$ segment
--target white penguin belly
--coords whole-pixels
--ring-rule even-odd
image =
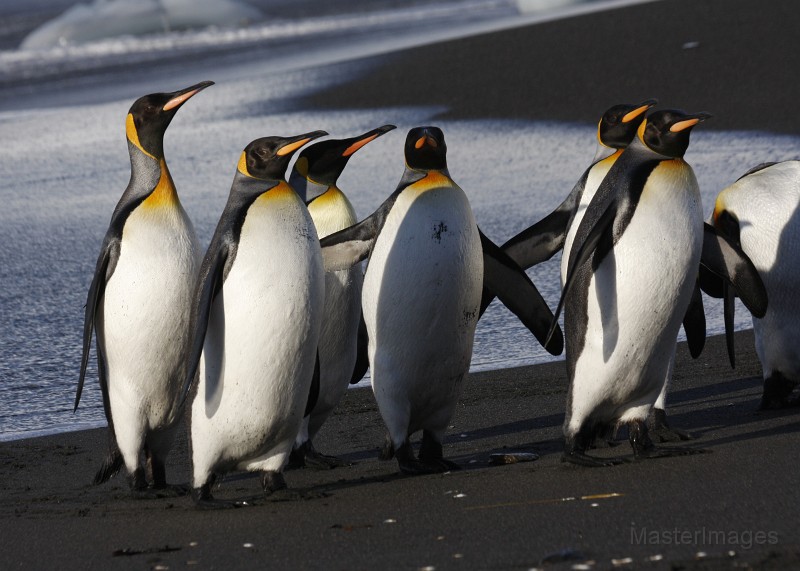
[[[425,425],[446,424],[459,393],[461,381],[470,364],[483,280],[483,259],[477,227],[466,197],[461,189],[454,186],[415,190],[410,187],[399,195],[375,244],[364,279],[363,308],[370,340],[369,348],[373,389],[390,432],[408,429],[409,434],[420,428],[445,428]]]
[[[588,206],[606,175],[616,159],[617,155],[612,155],[592,166],[586,180],[585,186],[574,215],[566,234],[562,251],[561,266],[561,279],[562,287],[565,282],[569,257],[577,230]]]
[[[800,161],[787,161],[766,168],[741,179],[720,193],[716,207],[727,209],[739,219],[741,246],[757,268],[767,290],[768,300],[767,312],[762,319],[753,318],[756,347],[765,378],[770,377],[774,371],[779,371],[789,379],[800,382],[800,353],[796,350],[800,342],[800,325],[797,320],[800,309],[800,297],[796,294],[800,289]]]
[[[106,358],[109,398],[118,439],[126,439],[122,433],[131,425],[126,419],[136,418],[134,430],[163,428],[176,421],[177,411],[173,409],[183,380],[188,339],[188,324],[196,277],[199,267],[199,246],[190,222],[179,205],[175,208],[153,208],[141,207],[133,211],[126,222],[121,242],[119,258],[111,278],[107,283],[98,321],[98,334]]]
[[[307,210],[292,191],[275,197],[265,194],[249,208],[241,233],[236,257],[220,292],[214,302],[201,359],[198,392],[192,405],[192,440],[196,483],[205,481],[206,471],[218,466],[247,469],[254,460],[278,457],[277,464],[264,469],[280,470],[299,428],[308,396],[315,363],[324,297],[324,274],[317,236]]]
[[[325,301],[323,321],[319,344],[320,372],[320,390],[317,403],[309,418],[310,434],[301,435],[301,442],[316,432],[338,403],[349,385],[355,364],[357,348],[357,335],[361,312],[361,297],[363,278],[363,267],[359,264],[346,270],[325,272]],[[310,204],[309,209],[320,239],[357,222],[355,212],[344,194],[336,188],[332,188],[324,195]]]
[[[590,281],[588,292],[588,318],[584,349],[577,358],[572,386],[572,405],[570,429],[577,430],[584,419],[591,417],[602,422],[634,420],[625,416],[626,410],[639,415],[654,403],[664,383],[678,331],[693,291],[702,245],[702,214],[699,191],[692,170],[683,163],[668,161],[656,168],[651,175],[630,223],[607,258],[600,265]]]

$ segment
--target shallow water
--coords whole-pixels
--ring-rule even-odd
[[[7,104],[0,107],[0,235],[0,319],[0,440],[105,424],[93,360],[79,410],[72,413],[80,359],[84,304],[99,247],[113,208],[129,178],[129,166],[123,128],[125,113],[141,87],[121,70],[77,82],[79,58],[67,61],[69,71],[49,77],[47,94],[34,89],[23,99],[9,103],[8,93],[20,93],[25,66],[21,65],[7,84],[0,81],[0,95]],[[239,153],[251,139],[269,134],[292,134],[323,128],[338,137],[351,136],[388,122],[400,127],[359,151],[339,181],[361,218],[371,213],[395,187],[403,170],[402,149],[406,129],[429,122],[441,109],[401,108],[331,112],[286,112],[286,102],[343,78],[341,68],[285,69],[277,83],[269,60],[260,72],[243,75],[231,67],[200,66],[203,75],[189,79],[185,68],[166,81],[173,68],[162,68],[159,89],[175,89],[206,78],[219,81],[179,111],[165,138],[166,155],[182,201],[205,248],[225,202]],[[483,231],[500,244],[547,213],[563,199],[594,154],[594,125],[511,121],[439,121],[448,141],[450,172],[467,194]],[[706,213],[710,211],[716,193],[757,162],[800,156],[800,138],[766,134],[705,132],[698,128],[687,156],[700,181]],[[478,325],[472,368],[480,371],[553,360],[512,315],[495,301]],[[559,298],[559,256],[529,272],[552,308]],[[719,303],[706,303],[709,335],[723,330]],[[746,312],[739,306],[736,328],[750,327]],[[366,67],[347,66],[348,73],[367,73]],[[29,64],[36,74],[50,63]],[[9,52],[0,52],[0,63],[13,59]],[[122,69],[128,55],[120,55]]]

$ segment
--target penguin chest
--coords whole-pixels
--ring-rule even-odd
[[[612,156],[600,161],[591,167],[587,176],[584,187],[566,235],[562,252],[561,272],[562,286],[565,282],[569,256],[577,229],[585,213],[586,209],[593,198],[606,175],[616,159],[616,154]]]
[[[123,229],[118,260],[106,287],[99,317],[98,333],[104,348],[109,379],[109,391],[113,401],[120,398],[128,402],[146,402],[145,407],[153,408],[155,416],[166,414],[175,392],[179,389],[182,363],[188,342],[187,329],[195,281],[199,266],[199,246],[191,224],[179,205],[175,208],[137,208],[128,218]]]
[[[365,277],[363,298],[364,316],[369,330],[371,363],[376,377],[384,370],[406,371],[409,376],[423,379],[433,376],[448,376],[464,374],[469,364],[483,281],[483,258],[477,226],[467,199],[462,190],[453,185],[422,190],[409,187],[399,195],[374,246]]]
[[[223,464],[255,458],[281,446],[290,446],[299,428],[313,373],[324,298],[324,273],[317,235],[307,209],[291,189],[285,192],[268,191],[249,207],[242,226],[235,257],[221,289],[213,303],[200,364],[200,378],[192,412],[192,436],[195,447],[205,446],[205,453]]]
[[[577,346],[569,347],[568,359],[575,359],[573,398],[580,400],[580,395],[590,395],[623,408],[633,400],[642,398],[655,400],[666,373],[680,324],[689,302],[696,278],[702,245],[702,215],[699,191],[692,170],[682,162],[667,161],[654,169],[647,182],[628,224],[618,235],[615,228],[615,245],[593,274],[584,293],[572,299],[577,305],[570,312],[568,336],[581,339]],[[582,314],[581,307],[586,307],[586,315]]]

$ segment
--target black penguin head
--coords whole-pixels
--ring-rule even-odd
[[[324,131],[315,131],[292,137],[279,137],[275,136],[259,138],[248,144],[241,155],[238,167],[239,172],[251,178],[267,180],[279,180],[283,178],[292,155],[301,147],[312,140],[328,134]]]
[[[440,128],[433,126],[424,126],[411,129],[408,133],[405,145],[405,160],[408,167],[415,170],[443,170],[447,168],[446,157],[446,146],[443,133]]]
[[[641,124],[638,131],[638,136],[647,147],[658,153],[669,157],[678,158],[682,157],[688,147],[691,130],[696,124],[711,117],[709,113],[701,112],[689,114],[679,110],[660,110],[654,112],[647,117],[646,121]]]
[[[207,87],[215,83],[211,81],[205,81],[178,91],[167,93],[157,93],[144,96],[135,101],[131,107],[127,116],[126,129],[127,138],[137,147],[144,152],[158,159],[163,158],[163,137],[166,130],[177,111],[188,99]]]
[[[383,134],[396,128],[394,125],[385,125],[356,137],[345,139],[332,139],[319,142],[304,149],[299,155],[294,167],[303,177],[319,184],[327,186],[334,186],[343,171],[351,156],[360,149]]]
[[[637,104],[619,104],[608,109],[603,115],[598,126],[598,141],[607,148],[622,149],[627,147],[633,139],[646,111],[658,103],[656,99],[649,99]]]

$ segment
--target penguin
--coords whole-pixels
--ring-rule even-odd
[[[320,387],[316,405],[309,416],[305,417],[292,452],[290,465],[324,469],[350,465],[344,460],[320,453],[314,448],[313,439],[338,403],[353,378],[363,376],[368,362],[367,346],[359,332],[361,317],[361,297],[363,274],[359,265],[348,269],[327,273],[325,309],[319,347],[320,369]],[[396,127],[392,125],[384,125],[356,137],[321,141],[304,148],[297,157],[289,178],[289,183],[306,203],[320,238],[353,225],[358,221],[353,207],[345,194],[337,186],[337,181],[351,157],[361,148]]]
[[[642,122],[633,141],[612,166],[586,210],[576,230],[574,243],[569,255],[566,278],[555,316],[565,309],[566,361],[570,385],[564,426],[565,446],[563,461],[586,466],[603,466],[621,463],[621,458],[600,459],[585,454],[595,435],[610,425],[628,424],[630,442],[636,459],[696,453],[696,449],[656,447],[648,435],[647,417],[659,395],[670,366],[677,332],[693,295],[703,244],[703,216],[699,190],[693,170],[683,159],[693,127],[711,116],[706,113],[689,114],[678,110],[655,111]]]
[[[483,286],[501,299],[543,343],[549,320],[553,315],[526,274],[479,230],[464,191],[452,180],[447,167],[444,133],[436,126],[411,128],[404,143],[405,169],[396,191],[368,218],[349,228],[321,239],[325,270],[347,268],[369,257],[363,285],[362,309],[369,337],[368,349],[373,391],[389,435],[389,452],[395,455],[401,472],[410,475],[436,473],[458,468],[457,464],[443,458],[442,441],[469,367]],[[558,330],[546,349],[560,355],[564,342]],[[415,456],[409,437],[422,430],[419,458]]]
[[[710,221],[717,232],[742,249],[749,256],[763,281],[770,302],[766,310],[760,317],[753,313],[753,325],[756,350],[762,369],[764,385],[760,409],[773,409],[798,404],[791,397],[793,389],[800,381],[800,358],[796,349],[800,340],[800,327],[797,322],[799,306],[796,293],[800,282],[800,265],[797,254],[800,250],[800,160],[790,160],[776,163],[767,163],[756,166],[718,194]],[[724,294],[714,294],[725,298],[726,329],[733,326],[733,296],[726,287]],[[728,348],[732,356],[732,342]]]
[[[525,270],[551,258],[554,254],[563,249],[565,253],[562,257],[561,268],[562,285],[566,277],[566,267],[575,233],[586,208],[611,167],[634,138],[646,112],[658,103],[656,99],[649,99],[637,104],[617,104],[606,110],[599,121],[596,133],[597,143],[595,155],[590,165],[584,172],[567,197],[555,210],[541,220],[510,239],[502,245],[503,250]]]
[[[322,130],[291,137],[264,137],[250,142],[241,154],[228,199],[201,266],[192,305],[191,338],[187,373],[181,399],[191,395],[190,438],[192,465],[191,495],[198,508],[241,506],[240,502],[216,501],[210,492],[217,476],[233,470],[261,472],[265,496],[287,488],[282,472],[305,414],[313,407],[319,378],[317,349],[324,308],[325,278],[317,233],[305,204],[283,178],[293,153],[310,141],[327,134]]]
[[[175,403],[183,381],[192,293],[200,261],[200,248],[192,223],[181,205],[164,156],[163,139],[165,131],[179,108],[192,97],[214,83],[206,81],[175,92],[150,94],[136,100],[126,116],[126,133],[131,165],[130,181],[114,210],[100,250],[86,302],[81,366],[74,407],[77,411],[85,379],[92,339],[95,330],[99,381],[109,430],[108,454],[94,480],[95,485],[105,482],[125,466],[134,497],[162,496],[179,490],[166,484],[165,460],[171,448],[182,411]],[[146,457],[146,470],[141,457]]]

